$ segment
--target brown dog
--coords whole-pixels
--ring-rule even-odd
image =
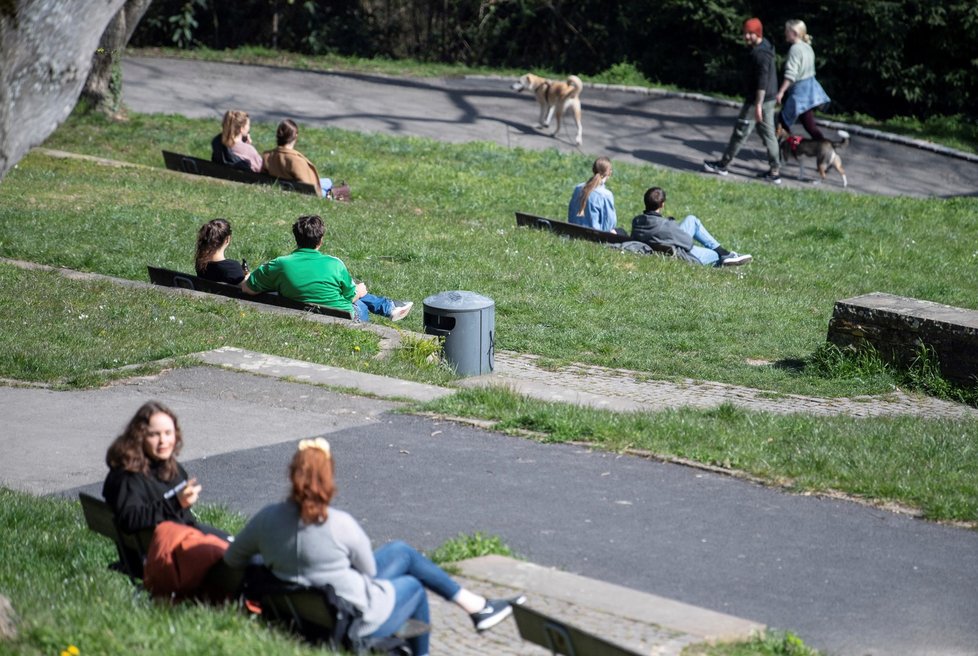
[[[551,80],[529,73],[522,76],[511,88],[516,91],[531,90],[535,95],[540,108],[539,128],[548,128],[552,118],[556,115],[556,124],[552,136],[556,135],[560,129],[562,117],[565,111],[571,110],[577,129],[574,145],[582,145],[582,131],[580,95],[583,89],[583,83],[578,77],[573,75],[569,76],[565,82]]]
[[[826,179],[827,169],[832,165],[841,175],[844,187],[847,187],[847,177],[841,159],[836,150],[846,146],[850,140],[850,134],[842,129],[838,131],[840,141],[803,139],[792,134],[779,125],[777,129],[777,135],[780,146],[781,161],[785,164],[791,157],[799,163],[799,179],[804,180],[802,157],[815,157],[818,171],[822,181]]]

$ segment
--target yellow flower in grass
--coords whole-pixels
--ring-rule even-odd
[[[70,645],[60,653],[60,656],[80,656],[80,650],[74,645]]]

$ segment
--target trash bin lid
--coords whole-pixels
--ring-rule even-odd
[[[423,304],[425,308],[461,311],[468,311],[485,309],[494,305],[494,300],[473,292],[457,290],[442,292],[425,298]]]

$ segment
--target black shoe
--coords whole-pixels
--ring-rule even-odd
[[[782,184],[782,180],[778,172],[774,172],[769,170],[769,171],[759,174],[758,177],[763,180],[770,183],[778,185]]]
[[[704,163],[704,169],[709,172],[724,176],[728,175],[728,169],[720,160],[714,161],[706,160]]]
[[[482,610],[470,615],[476,630],[479,632],[485,631],[495,626],[512,614],[512,605],[521,605],[525,600],[525,596],[521,595],[510,599],[493,599],[487,600],[486,605]]]

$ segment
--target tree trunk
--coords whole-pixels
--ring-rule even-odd
[[[92,109],[113,116],[118,116],[122,109],[122,92],[121,61],[123,52],[140,20],[150,5],[152,0],[126,0],[125,6],[119,10],[109,23],[102,35],[98,48],[93,56],[91,69],[82,91],[81,98],[87,101]]]
[[[81,10],[77,3],[60,0],[1,0],[0,5],[0,181],[30,148],[43,142],[68,115],[76,102],[90,67],[92,54],[109,21],[122,6],[125,0],[89,0]]]

